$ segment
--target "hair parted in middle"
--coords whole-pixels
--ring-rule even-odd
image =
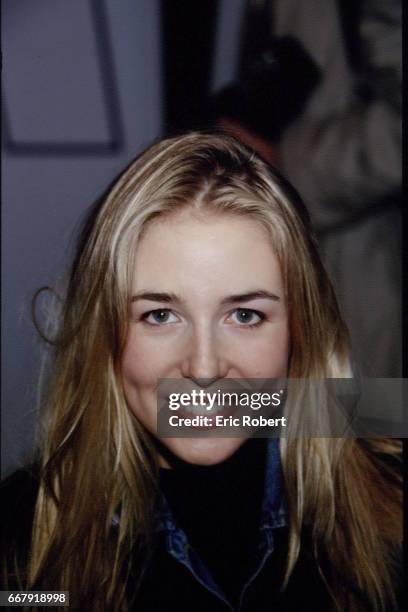
[[[125,610],[125,588],[129,558],[135,546],[147,551],[157,490],[155,478],[155,450],[146,432],[127,407],[121,377],[121,358],[126,341],[132,282],[138,241],[150,223],[188,208],[198,215],[242,215],[258,221],[267,230],[282,271],[288,308],[290,343],[289,377],[299,378],[350,377],[348,339],[332,287],[320,259],[305,207],[296,192],[277,172],[231,136],[217,132],[196,132],[159,141],[138,157],[117,180],[84,229],[71,272],[55,347],[55,363],[50,379],[45,411],[49,428],[42,458],[42,479],[35,517],[28,586],[38,588],[71,590],[74,610],[76,593],[95,610]],[[384,477],[371,478],[376,465],[371,462],[368,441],[314,438],[280,441],[290,519],[290,530],[286,579],[290,576],[299,552],[303,525],[311,526],[317,558],[322,551],[336,572],[354,580],[378,609],[390,594],[391,579],[387,568],[388,542],[396,539],[394,516],[398,508],[388,495]],[[352,595],[341,592],[326,578],[337,599],[350,610],[356,609]],[[394,453],[394,444],[378,441],[377,450]],[[121,521],[112,536],[112,519],[120,508]],[[369,500],[376,494],[376,507]]]

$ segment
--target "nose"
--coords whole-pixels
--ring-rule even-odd
[[[182,373],[183,377],[191,379],[201,387],[205,387],[209,386],[216,380],[220,378],[226,377],[228,370],[228,364],[221,346],[220,340],[216,335],[215,330],[207,329],[194,330],[191,337],[188,340],[188,349],[182,364]]]

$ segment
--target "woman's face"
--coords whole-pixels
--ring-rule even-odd
[[[199,385],[201,378],[219,380],[225,378],[277,378],[287,376],[289,341],[287,307],[280,268],[266,231],[261,224],[252,219],[230,214],[195,213],[187,209],[173,215],[157,219],[147,227],[138,245],[132,293],[131,319],[122,365],[124,385],[128,405],[140,422],[157,438],[157,381],[164,378],[187,378]],[[194,438],[162,438],[161,443],[178,458],[194,464],[211,465],[227,459],[243,444],[244,438]],[[162,466],[167,462],[161,457]]]

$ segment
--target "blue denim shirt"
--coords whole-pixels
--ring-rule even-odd
[[[260,528],[260,535],[257,562],[251,575],[243,587],[240,595],[238,611],[241,607],[247,590],[261,571],[274,549],[274,543],[273,530],[286,525],[286,513],[283,492],[283,482],[279,450],[279,439],[270,439],[267,446],[266,471]],[[208,569],[191,546],[184,531],[174,522],[171,510],[165,498],[163,498],[157,528],[164,533],[167,552],[188,569],[198,582],[226,604],[231,610],[235,610],[216,583]]]

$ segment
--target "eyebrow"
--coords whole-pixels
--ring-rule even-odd
[[[249,301],[257,299],[269,299],[275,301],[280,301],[280,297],[273,293],[263,290],[257,290],[242,294],[232,295],[225,298],[221,301],[221,304],[240,303]]]
[[[280,301],[280,297],[277,295],[268,291],[259,289],[242,294],[237,294],[226,297],[221,300],[221,305],[247,302],[252,300],[261,299],[269,299],[273,301]],[[163,303],[179,303],[182,301],[175,293],[148,292],[141,292],[131,296],[131,303],[135,302],[139,300],[146,300]]]
[[[149,292],[143,292],[135,294],[131,298],[131,303],[142,299],[157,302],[167,302],[165,303],[174,302],[180,302],[180,300],[176,294],[171,293]]]

